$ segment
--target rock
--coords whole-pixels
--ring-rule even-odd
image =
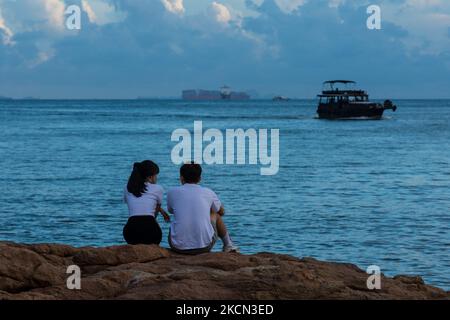
[[[412,284],[423,285],[425,284],[423,279],[421,277],[417,276],[398,275],[393,278],[396,280],[398,280],[406,284]]]
[[[32,288],[49,286],[58,284],[65,280],[65,269],[61,263],[62,259],[58,263],[46,258],[44,254],[37,253],[29,247],[4,244],[0,244],[0,290],[6,291],[11,293],[20,292]]]
[[[99,265],[114,266],[136,262],[141,263],[150,262],[162,258],[168,257],[170,252],[158,246],[154,246],[149,249],[149,246],[141,245],[137,246],[120,246],[105,248],[100,250],[95,248],[85,248],[76,253],[73,258],[74,263],[80,266],[86,266]]]
[[[290,256],[265,253],[251,255],[212,253],[195,256],[185,256],[176,254],[157,246],[117,246],[105,248],[74,248],[69,246],[44,244],[38,245],[23,245],[7,242],[0,242],[0,299],[36,299],[40,300],[63,299],[450,299],[450,293],[438,288],[426,285],[420,277],[400,276],[392,278],[382,276],[382,289],[372,291],[367,288],[366,283],[368,275],[355,265],[317,261],[311,258],[298,259]],[[67,277],[66,270],[69,265],[79,265],[82,274],[80,290],[69,290],[66,285]]]

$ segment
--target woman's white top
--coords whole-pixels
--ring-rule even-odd
[[[129,216],[147,216],[147,215],[155,217],[155,212],[157,205],[161,205],[163,197],[164,190],[161,186],[156,184],[146,183],[146,191],[141,197],[137,197],[128,191],[126,187],[124,191],[124,200],[128,207],[129,212]]]

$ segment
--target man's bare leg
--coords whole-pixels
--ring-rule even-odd
[[[225,237],[228,232],[224,222],[222,218],[219,214],[215,213],[211,213],[211,220],[212,222],[215,221],[216,229],[217,227],[218,236],[221,238]]]
[[[224,251],[229,252],[238,252],[238,248],[234,246],[222,217],[218,214],[214,212],[211,212],[211,221],[213,224],[215,223],[218,235],[221,239],[224,245]]]

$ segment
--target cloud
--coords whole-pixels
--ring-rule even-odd
[[[2,37],[2,41],[4,45],[13,45],[14,43],[14,41],[12,39],[14,35],[11,29],[7,26],[5,21],[2,15],[1,8],[0,9],[0,33]]]
[[[8,22],[9,27],[14,34],[44,30],[50,32],[56,32],[64,29],[64,12],[65,8],[64,1],[60,0],[30,0],[12,1],[0,0],[0,8],[2,11],[3,18]]]
[[[48,20],[52,27],[59,29],[65,28],[64,27],[64,18],[65,4],[63,0],[41,0],[46,11]]]
[[[308,0],[275,0],[275,1],[278,6],[284,13],[288,13],[288,14],[292,13],[297,10],[298,10],[298,8],[304,5],[307,1]]]
[[[228,24],[232,18],[229,9],[224,5],[220,3],[214,1],[211,5],[212,12],[216,21],[223,24]]]
[[[51,42],[47,41],[43,40],[45,41],[40,41],[36,44],[37,50],[38,48],[37,56],[31,60],[27,61],[27,66],[30,68],[35,68],[41,64],[46,62],[50,60],[54,57],[56,52]]]
[[[406,46],[411,54],[418,54],[416,53],[438,55],[450,51],[450,41],[447,30],[450,26],[450,1],[445,0],[406,0],[402,3],[397,3],[388,1],[384,1],[381,5],[383,19],[402,28],[407,31],[407,35],[402,41]]]
[[[329,0],[328,5],[331,8],[337,8],[342,5],[346,3],[346,0]]]
[[[180,15],[184,14],[185,10],[183,2],[183,0],[161,0],[161,1],[166,9],[167,10],[172,13],[179,15]]]
[[[51,59],[56,53],[53,47],[53,43],[63,37],[66,30],[64,24],[64,17],[65,5],[63,0],[22,0],[20,1],[0,1],[0,9],[2,16],[0,23],[0,29],[3,30],[3,42],[10,45],[14,44],[15,54],[22,58],[19,64],[32,68]],[[25,45],[24,39],[31,39]],[[11,40],[14,35],[14,41]]]
[[[432,54],[437,55],[450,50],[450,43],[448,34],[450,26],[450,1],[446,0],[380,0],[378,4],[382,10],[382,16],[383,22],[387,22],[400,27],[407,32],[407,36],[401,40],[406,46],[411,54],[416,54],[417,50],[423,54]],[[340,0],[327,0],[325,1],[317,0],[313,2],[327,2],[329,7],[338,10],[343,7],[351,7],[355,8],[368,6],[371,1],[361,0],[354,1]],[[283,13],[290,14],[296,11],[301,7],[307,5],[307,0],[274,0],[277,5]],[[252,2],[259,6],[263,4],[265,0],[252,0]]]
[[[81,32],[68,30],[65,26],[65,13],[66,5],[63,0],[36,0],[4,1],[0,0],[0,8],[8,16],[0,19],[0,31],[3,35],[3,42],[9,44],[13,44],[12,37],[14,35],[18,38],[16,43],[23,41],[26,39],[32,40],[26,44],[28,48],[26,54],[21,55],[25,60],[24,65],[30,68],[34,68],[53,59],[58,53],[57,44],[67,38],[76,36]],[[107,0],[73,0],[73,4],[81,6],[86,14],[82,19],[82,28],[89,29],[88,23],[83,20],[86,17],[89,23],[101,26],[122,21],[126,18],[126,14],[116,8],[116,2],[112,2]]]
[[[82,7],[83,9],[87,14],[90,22],[94,22],[98,20],[97,16],[95,12],[87,0],[82,0]]]
[[[283,13],[287,14],[291,14],[298,10],[299,8],[300,7],[307,3],[308,0],[267,0],[268,2],[273,1],[275,2],[277,6]],[[262,6],[264,4],[265,0],[250,0],[250,3],[258,7]],[[332,1],[340,1],[338,0],[329,0]]]
[[[176,95],[183,89],[191,87],[215,88],[226,82],[236,89],[250,89],[293,96],[312,97],[318,89],[317,84],[328,78],[347,77],[367,81],[363,85],[377,96],[442,95],[450,85],[448,74],[450,67],[449,27],[450,1],[379,0],[382,11],[382,31],[371,31],[366,28],[367,0],[346,1],[342,0],[290,1],[271,0],[163,1],[109,0],[77,0],[65,1],[82,6],[82,31],[70,31],[59,27],[63,21],[57,18],[61,1],[54,0],[55,10],[45,6],[45,0],[0,1],[0,64],[2,76],[9,79],[1,94],[20,95],[27,87],[30,95],[54,97],[70,97],[76,94],[82,97],[129,97],[141,95]],[[418,84],[424,80],[428,87]],[[3,45],[14,41],[15,45]]]
[[[118,23],[124,21],[126,17],[126,13],[119,10],[112,4],[105,0],[82,0],[82,8],[86,13],[90,22],[101,26],[106,25],[112,23]]]

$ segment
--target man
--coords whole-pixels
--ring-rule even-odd
[[[193,163],[183,165],[180,169],[180,178],[181,186],[169,190],[167,196],[168,212],[174,215],[174,219],[171,225],[169,236],[169,244],[173,251],[185,254],[198,254],[210,252],[214,246],[218,236],[223,240],[223,252],[239,252],[238,248],[232,242],[222,218],[225,213],[224,207],[218,197],[211,189],[200,186],[202,170],[201,165]]]

